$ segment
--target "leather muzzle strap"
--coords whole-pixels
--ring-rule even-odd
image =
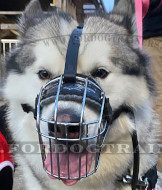
[[[66,58],[65,66],[64,75],[63,81],[65,82],[72,83],[70,82],[75,82],[76,80],[77,67],[78,57],[79,50],[80,44],[80,38],[82,34],[83,24],[81,24],[75,29],[74,29],[70,37],[70,38],[67,51]]]
[[[132,190],[136,190],[138,180],[139,170],[140,159],[139,152],[139,148],[138,141],[137,132],[135,129],[132,134],[131,134],[133,146],[133,152],[134,156],[133,165],[133,173],[131,187],[132,185]],[[115,120],[123,113],[130,114],[128,115],[132,116],[132,118],[134,122],[135,125],[135,118],[133,110],[129,107],[125,105],[123,105],[118,108],[118,109],[113,112],[112,123]]]

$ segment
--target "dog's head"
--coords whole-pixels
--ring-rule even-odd
[[[154,91],[154,85],[153,80],[150,76],[150,71],[147,56],[138,48],[138,37],[137,37],[135,20],[127,15],[115,11],[107,15],[96,15],[86,18],[85,21],[78,56],[77,72],[92,78],[98,83],[110,100],[110,104],[114,112],[124,105],[128,106],[136,110],[141,108],[150,102]],[[72,31],[78,24],[76,20],[67,14],[60,11],[50,12],[43,12],[38,1],[32,1],[27,7],[23,15],[20,20],[20,33],[18,46],[10,53],[7,62],[7,66],[8,76],[5,87],[5,96],[9,101],[11,108],[11,112],[18,112],[10,114],[12,118],[14,114],[20,113],[16,121],[22,121],[26,116],[22,109],[21,104],[27,104],[34,108],[35,104],[35,99],[41,88],[49,81],[64,72],[65,60],[69,38]],[[79,122],[79,116],[82,105],[76,97],[70,99],[68,96],[68,101],[64,100],[59,102],[58,111],[58,121],[63,122],[72,123]],[[112,127],[110,141],[117,141],[120,136],[128,133],[133,129],[129,126],[126,128],[121,128]],[[98,119],[98,112],[95,106],[91,109],[87,104],[84,114],[84,121],[87,122],[93,121]],[[41,115],[49,119],[53,118],[53,103],[46,106]],[[71,127],[70,132],[71,139],[78,138],[80,132],[77,127]],[[65,135],[65,131],[60,128],[58,130],[61,136]],[[47,132],[52,127],[49,125],[43,127]],[[95,126],[91,131],[91,135],[96,133]],[[71,155],[71,161],[75,162],[75,157]],[[66,158],[62,156],[62,161]],[[91,159],[89,154],[89,163]],[[29,138],[30,134],[26,134]]]
[[[85,21],[78,58],[78,73],[81,73],[91,77],[98,82],[110,99],[112,108],[115,109],[124,104],[135,107],[141,106],[150,96],[154,90],[153,80],[150,77],[148,59],[144,53],[138,48],[138,37],[136,31],[136,25],[135,20],[121,13],[114,12],[107,15],[99,15],[88,17]],[[57,11],[47,13],[42,11],[38,1],[32,1],[28,6],[20,20],[20,34],[19,38],[20,42],[10,55],[7,61],[7,71],[9,73],[5,90],[7,98],[13,101],[17,101],[22,103],[26,102],[32,106],[34,105],[35,98],[39,91],[41,86],[45,85],[47,81],[63,73],[65,64],[65,59],[69,38],[72,31],[78,24],[75,19],[65,13]],[[19,89],[23,89],[20,94]]]

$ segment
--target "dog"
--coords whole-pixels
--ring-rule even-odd
[[[126,13],[128,11],[120,11],[120,7],[117,6],[112,13],[106,14],[98,14],[90,16],[85,19],[79,50],[77,72],[93,78],[101,87],[110,101],[113,113],[120,109],[125,105],[132,108],[135,116],[135,121],[126,113],[122,112],[111,125],[104,143],[106,145],[120,145],[120,149],[115,152],[108,150],[107,146],[103,146],[99,167],[96,173],[84,179],[78,180],[77,183],[69,185],[67,180],[63,180],[51,179],[44,170],[42,166],[41,153],[35,153],[15,152],[14,159],[17,164],[14,183],[19,185],[21,190],[44,190],[42,189],[53,190],[58,189],[65,190],[93,190],[97,189],[104,190],[131,190],[131,185],[125,184],[121,181],[122,177],[130,171],[131,176],[133,171],[133,157],[131,139],[131,134],[136,127],[139,144],[140,154],[140,163],[139,176],[143,176],[146,172],[157,164],[158,156],[155,152],[150,153],[149,144],[152,143],[156,146],[158,143],[158,132],[157,128],[158,122],[156,114],[152,108],[156,93],[155,83],[151,73],[149,58],[144,51],[139,48],[137,34],[135,19]],[[34,109],[35,105],[35,98],[39,93],[42,86],[55,77],[63,74],[64,70],[65,60],[70,34],[78,25],[77,21],[68,14],[61,11],[55,11],[43,12],[38,0],[33,0],[27,6],[22,16],[19,21],[19,42],[17,46],[8,56],[6,62],[6,67],[8,75],[4,87],[4,96],[8,104],[6,115],[7,126],[10,133],[15,144],[39,143],[35,120],[32,112],[26,113],[22,108],[22,104],[27,104]],[[76,114],[79,108],[75,101],[69,103],[63,101],[59,106],[67,110],[66,115],[72,109]],[[96,118],[95,112],[87,109],[85,118]],[[50,115],[50,106],[42,113],[45,115]],[[16,172],[20,172],[20,177],[16,177]],[[126,143],[123,148],[122,143]],[[159,176],[159,185],[160,183],[160,174]]]

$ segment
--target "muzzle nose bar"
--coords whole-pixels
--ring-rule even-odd
[[[64,73],[64,76],[63,81],[66,82],[72,82],[72,83],[76,81],[77,64],[78,59],[78,55],[80,43],[80,38],[82,34],[83,25],[82,23],[75,29],[74,29],[70,37],[70,38],[67,51],[66,58]]]

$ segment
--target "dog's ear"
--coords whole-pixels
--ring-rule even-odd
[[[27,5],[23,14],[23,15],[25,18],[26,19],[30,19],[34,17],[36,15],[42,11],[42,10],[39,0],[31,0],[29,4]]]
[[[136,19],[135,10],[135,5],[134,0],[117,0],[114,7],[113,11],[108,15],[109,20],[110,20],[115,23],[121,26],[122,26],[128,30],[130,35],[132,38],[130,40],[135,48],[138,48],[139,46],[138,35]],[[132,37],[131,35],[132,33]]]
[[[33,22],[32,21],[38,14],[42,12],[41,4],[40,4],[39,0],[31,0],[29,4],[26,7],[22,15],[19,20],[19,30],[20,34],[23,34],[30,25],[32,25]]]
[[[128,16],[130,17],[135,14],[135,7],[134,0],[117,0],[114,7],[114,11]]]

